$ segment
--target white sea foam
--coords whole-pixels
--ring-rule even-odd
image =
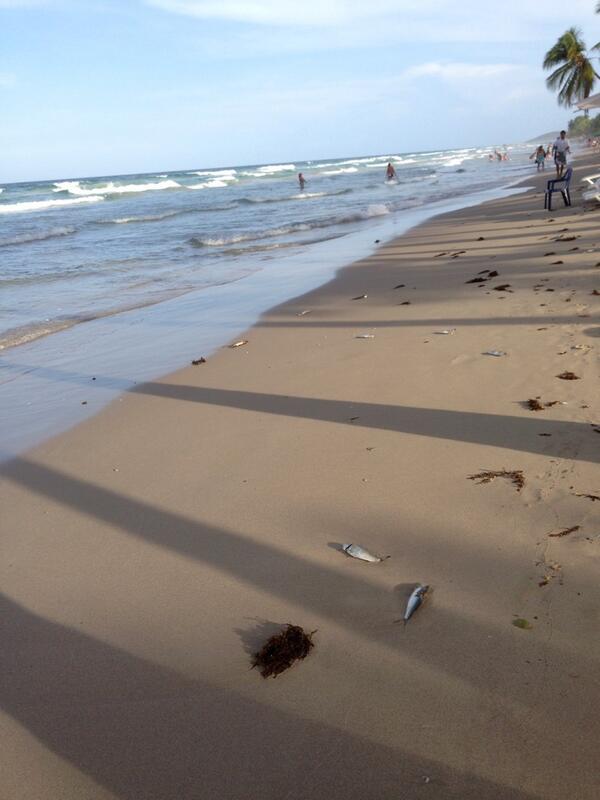
[[[191,185],[187,185],[186,188],[194,190],[200,189],[217,188],[227,188],[229,184],[223,180],[218,179],[214,179],[209,181],[197,184]]]
[[[128,184],[122,185],[116,184],[112,181],[102,185],[91,187],[85,187],[81,186],[81,181],[69,181],[55,182],[53,192],[59,192],[66,191],[70,194],[81,197],[115,195],[116,194],[124,194],[180,188],[182,185],[172,179],[155,182],[151,182],[142,184]]]
[[[44,231],[40,231],[16,235],[12,237],[8,237],[0,240],[0,247],[12,246],[31,242],[40,241],[56,237],[66,236],[75,232],[76,229],[72,227],[57,227]]]
[[[344,167],[336,170],[324,171],[323,174],[326,175],[335,175],[347,173],[356,173],[358,170],[358,168],[353,166],[351,167]]]
[[[106,221],[116,224],[125,224],[139,222],[144,222],[159,221],[178,215],[183,212],[177,211],[172,211],[170,212],[166,212],[162,214],[150,215],[142,215],[129,217],[125,217],[108,220]]]
[[[293,223],[289,225],[250,233],[244,233],[236,234],[230,237],[213,237],[201,238],[195,237],[190,240],[193,245],[199,247],[219,247],[238,243],[294,234],[316,229],[359,222],[372,218],[386,215],[391,212],[385,204],[373,204],[368,206],[366,210],[352,213],[299,223]]]
[[[101,201],[105,198],[96,194],[95,196],[85,197],[70,199],[33,201],[8,204],[0,204],[0,214],[17,213],[23,213],[33,211],[39,211],[68,206]]]
[[[194,175],[201,177],[209,177],[220,178],[226,180],[237,180],[236,175],[238,170],[234,169],[225,169],[221,170],[194,171],[187,174]]]
[[[281,172],[287,171],[291,171],[296,169],[295,164],[280,164],[276,165],[271,165],[263,166],[258,168],[258,174],[275,174]]]

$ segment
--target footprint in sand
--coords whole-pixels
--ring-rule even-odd
[[[452,366],[457,366],[469,362],[473,360],[473,356],[468,354],[462,354],[453,358],[450,362]]]

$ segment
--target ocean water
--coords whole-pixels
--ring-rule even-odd
[[[249,325],[268,307],[331,279],[337,268],[371,252],[375,238],[388,239],[436,212],[473,203],[507,187],[531,172],[530,145],[508,147],[509,162],[489,161],[490,148],[393,154],[277,164],[240,166],[2,185],[0,191],[0,408],[0,448],[13,453],[80,420],[135,383],[180,367],[191,357],[210,352]],[[398,178],[394,183],[384,180],[388,160],[394,165]],[[307,178],[304,192],[298,187],[298,171]],[[74,416],[72,405],[85,403],[85,407]],[[94,402],[89,400],[92,377]]]

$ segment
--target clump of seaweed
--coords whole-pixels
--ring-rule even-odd
[[[290,667],[295,661],[304,659],[314,646],[312,638],[315,631],[308,634],[299,626],[287,624],[285,628],[277,634],[270,637],[260,650],[252,657],[252,668],[258,667],[263,678],[276,677]]]
[[[496,471],[484,471],[474,475],[468,476],[468,480],[475,480],[479,484],[484,484],[492,482],[496,478],[505,478],[509,480],[517,487],[517,491],[521,491],[525,484],[525,479],[522,470],[500,470]]]
[[[566,528],[554,533],[550,533],[549,536],[551,538],[561,538],[579,530],[581,526],[577,525],[567,528]]]
[[[576,374],[570,371],[564,371],[564,372],[556,376],[558,378],[564,380],[576,380],[581,379]]]
[[[544,405],[536,398],[531,398],[525,402],[528,408],[533,411],[541,411],[544,409]]]

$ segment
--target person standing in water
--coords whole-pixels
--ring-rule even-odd
[[[397,179],[396,171],[391,163],[392,162],[388,162],[386,170],[386,180],[392,180]]]
[[[562,130],[559,136],[555,141],[553,145],[553,153],[556,167],[557,179],[561,178],[567,164],[567,156],[570,152],[570,145],[569,141],[566,137],[566,131]]]
[[[298,180],[301,192],[302,191],[304,191],[306,181],[305,180],[303,173],[300,172],[298,175]]]

